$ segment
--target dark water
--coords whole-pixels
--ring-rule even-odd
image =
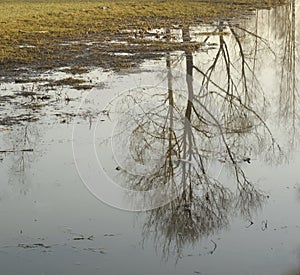
[[[167,37],[189,45],[193,41],[203,42],[203,46],[195,53],[188,46],[185,51],[167,53],[163,59],[145,61],[141,66],[121,73],[106,72],[96,67],[89,73],[76,76],[96,85],[92,90],[79,91],[67,86],[57,87],[46,85],[50,80],[70,77],[67,73],[50,71],[38,76],[40,82],[18,83],[2,82],[0,88],[0,151],[0,165],[1,177],[0,200],[0,274],[300,274],[300,234],[299,111],[299,32],[298,7],[292,4],[267,11],[259,11],[243,21],[221,21],[211,25],[166,31]],[[50,96],[41,99],[41,94]]]

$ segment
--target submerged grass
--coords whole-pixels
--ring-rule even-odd
[[[196,0],[114,0],[107,1],[97,0],[6,0],[1,0],[0,5],[0,64],[4,66],[34,63],[48,64],[50,67],[60,60],[67,60],[77,55],[84,55],[84,50],[87,46],[81,43],[69,44],[65,42],[72,41],[96,41],[102,47],[102,51],[108,51],[111,46],[104,43],[119,36],[121,30],[149,29],[157,27],[163,27],[186,24],[195,24],[203,22],[209,22],[219,18],[235,17],[241,13],[256,8],[266,8],[285,3],[285,0],[208,0],[204,1]],[[166,44],[161,46],[166,49]],[[64,52],[68,49],[68,55]],[[159,47],[156,42],[155,47]]]

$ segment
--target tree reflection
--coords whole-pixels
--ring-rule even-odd
[[[288,126],[290,135],[290,144],[291,150],[295,145],[297,131],[296,125],[299,120],[297,105],[298,107],[299,95],[297,87],[296,61],[297,63],[296,50],[296,2],[294,0],[288,5],[287,5],[281,9],[275,9],[274,12],[275,25],[279,25],[281,26],[276,28],[276,35],[279,39],[279,46],[282,50],[281,56],[279,56],[281,63],[279,74],[281,79],[280,84],[280,89],[278,102],[279,108],[278,116],[281,121],[287,127]]]
[[[180,167],[180,178],[178,198],[166,206],[150,211],[148,221],[144,227],[145,237],[154,234],[155,243],[163,246],[163,255],[167,258],[170,253],[175,253],[180,258],[182,248],[187,244],[194,244],[202,237],[212,234],[228,226],[231,215],[240,214],[246,218],[251,218],[251,212],[255,210],[261,206],[265,198],[264,194],[258,190],[254,186],[247,178],[242,168],[241,161],[248,151],[240,148],[251,146],[250,144],[241,145],[244,136],[251,134],[261,126],[266,129],[271,142],[270,146],[274,148],[275,142],[269,129],[256,111],[251,108],[247,79],[245,75],[245,60],[241,45],[236,34],[234,34],[240,49],[242,58],[241,83],[242,81],[243,95],[237,93],[240,91],[231,72],[231,63],[227,45],[222,35],[220,35],[220,45],[212,64],[204,74],[193,62],[193,53],[189,50],[185,50],[186,66],[186,80],[188,96],[184,112],[184,127],[183,134],[180,138],[175,135],[177,144],[183,144],[179,150],[179,158],[184,160]],[[223,160],[233,172],[238,188],[234,191],[218,180],[218,178],[208,174],[208,159],[216,156],[221,147],[223,151]],[[222,53],[225,63],[227,78],[225,89],[223,88],[212,79],[212,74]],[[203,77],[199,94],[195,96],[193,81],[193,70],[201,73]],[[169,98],[171,106],[174,106],[171,84],[172,80],[171,71],[171,63],[167,58]],[[221,116],[216,115],[215,110],[211,109],[211,101],[217,102],[221,98]],[[182,34],[184,41],[190,41],[189,28],[184,28]],[[259,139],[266,138],[261,136],[257,132],[253,134]],[[219,90],[210,91],[211,84]],[[218,144],[213,141],[216,136],[218,140]],[[222,25],[218,30],[223,33]],[[203,147],[198,146],[203,143]]]
[[[165,78],[161,81],[167,84],[165,89],[154,88],[150,93],[147,89],[131,91],[121,99],[116,111],[122,114],[127,112],[122,121],[122,128],[116,133],[120,136],[129,129],[130,157],[137,163],[151,167],[145,175],[129,169],[135,164],[126,165],[126,157],[119,170],[122,178],[131,189],[145,191],[159,188],[169,183],[177,192],[177,198],[165,205],[147,212],[147,219],[143,232],[144,238],[154,238],[155,245],[162,248],[163,256],[167,259],[170,254],[175,254],[179,259],[185,246],[198,243],[199,239],[217,232],[227,227],[233,217],[237,215],[251,221],[253,215],[263,204],[267,196],[248,179],[246,171],[254,156],[275,163],[281,156],[281,149],[275,139],[267,122],[268,96],[261,85],[257,74],[260,50],[267,50],[274,54],[268,42],[260,35],[257,24],[253,30],[236,23],[221,20],[215,24],[211,36],[209,32],[203,41],[204,44],[211,40],[216,47],[207,54],[198,54],[196,59],[188,44],[192,42],[191,26],[182,27],[182,40],[186,47],[183,56],[185,73],[183,78],[176,70],[177,61],[170,53],[166,53],[166,65]],[[286,68],[294,68],[295,54],[288,53],[288,63],[281,63],[283,72]],[[292,79],[292,87],[288,83],[285,89],[294,91],[295,83]],[[171,31],[166,29],[166,38],[171,37]],[[184,77],[184,85],[177,87]],[[142,103],[151,100],[149,105]],[[295,70],[291,71],[295,78]],[[251,39],[251,46],[247,45]],[[296,23],[292,20],[292,26]],[[291,46],[292,52],[295,46]]]
[[[8,131],[2,135],[3,144],[1,144],[10,150],[4,151],[1,155],[5,157],[3,161],[8,167],[8,179],[7,184],[10,184],[12,187],[17,189],[17,191],[23,195],[27,194],[30,188],[30,180],[28,180],[28,175],[27,170],[30,168],[31,164],[37,157],[36,147],[40,140],[40,133],[38,128],[35,124],[31,123],[27,123],[26,125],[15,126],[13,130]]]

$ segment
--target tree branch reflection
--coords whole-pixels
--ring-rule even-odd
[[[149,96],[145,90],[130,93],[122,102],[120,113],[135,104],[140,106],[128,115],[128,128],[132,129],[130,136],[130,154],[136,162],[155,167],[150,174],[137,176],[125,169],[120,169],[120,177],[127,182],[127,187],[136,190],[147,190],[158,189],[168,183],[177,191],[177,198],[162,207],[148,211],[143,233],[144,238],[153,238],[157,248],[161,248],[165,259],[172,253],[180,259],[184,246],[196,244],[202,238],[227,228],[232,218],[238,215],[249,221],[257,210],[261,208],[267,196],[248,179],[246,171],[253,155],[274,162],[281,156],[281,150],[266,120],[267,98],[257,76],[257,58],[262,45],[270,52],[270,47],[265,39],[259,35],[258,26],[253,31],[236,23],[221,21],[216,24],[213,39],[218,40],[217,47],[208,56],[195,59],[192,51],[188,46],[184,52],[185,86],[181,89],[177,88],[176,62],[170,53],[166,53],[166,89],[158,89]],[[188,45],[192,40],[190,25],[182,28],[182,41]],[[295,60],[295,54],[288,54],[290,58],[288,67],[292,67]],[[246,46],[249,35],[255,45],[250,49]],[[146,107],[141,103],[151,98],[151,106]],[[211,39],[209,35],[204,39],[205,43]],[[294,90],[295,84],[286,88]],[[167,29],[166,34],[171,32]]]

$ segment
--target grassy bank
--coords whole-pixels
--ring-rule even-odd
[[[258,8],[268,8],[275,5],[283,4],[286,0],[209,0],[205,1],[189,0],[121,0],[102,1],[92,0],[12,0],[8,1],[2,0],[0,4],[0,65],[5,66],[14,66],[22,64],[39,63],[52,66],[58,62],[65,62],[74,57],[73,53],[84,55],[85,46],[79,41],[97,41],[102,47],[102,52],[109,51],[109,46],[105,46],[107,42],[124,35],[124,30],[139,30],[170,26],[181,24],[192,24],[211,21],[223,17],[235,17],[248,10]],[[78,41],[69,45],[66,41]],[[153,44],[155,50],[161,46]],[[175,45],[160,45],[166,47]]]

